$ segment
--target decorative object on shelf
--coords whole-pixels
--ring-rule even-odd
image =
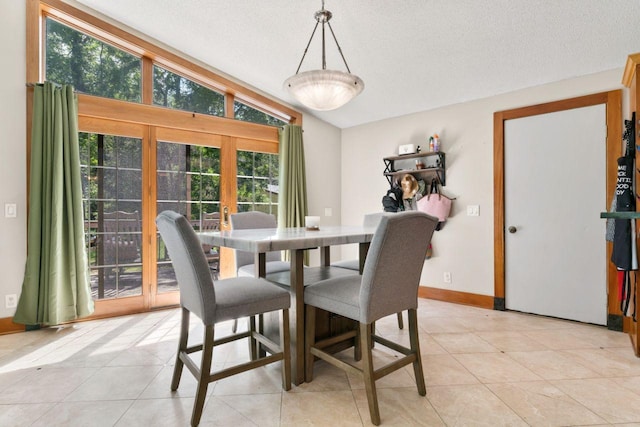
[[[416,153],[416,149],[414,144],[403,144],[405,145],[400,145],[398,148],[398,155],[405,155],[412,154]]]
[[[440,139],[438,134],[437,133],[435,134],[429,138],[429,151],[432,152],[439,152],[440,150]]]
[[[360,94],[364,88],[364,83],[361,78],[351,73],[336,37],[329,21],[332,17],[332,13],[324,8],[324,0],[322,0],[322,9],[315,12],[314,17],[317,21],[295,74],[287,79],[284,84],[295,98],[309,108],[321,111],[333,110],[342,106]],[[322,69],[307,71],[300,73],[300,68],[317,29],[319,24],[322,24]],[[325,38],[325,25],[328,26],[346,68],[347,72],[326,69]]]
[[[416,159],[415,164],[416,171],[417,170],[424,169],[425,167],[425,166],[424,162],[420,159]]]

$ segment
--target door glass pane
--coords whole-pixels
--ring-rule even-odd
[[[141,59],[131,54],[54,20],[47,17],[46,22],[46,80],[61,84],[72,84],[77,91],[88,94],[110,98],[135,102],[141,102]]]
[[[93,299],[117,298],[142,294],[142,250],[141,241],[142,231],[141,224],[142,204],[141,200],[142,188],[142,146],[141,139],[80,132],[79,138],[87,253],[90,266],[90,279]]]
[[[218,148],[163,142],[159,141],[157,145],[157,212],[172,210],[180,213],[187,217],[196,231],[219,231],[220,193],[220,152]],[[160,235],[157,233],[157,262],[158,292],[165,292],[178,290],[177,283],[170,259]],[[208,261],[212,274],[216,279],[219,268],[219,248],[203,244],[202,247]]]
[[[272,214],[277,216],[278,196],[278,154],[273,154],[244,151],[239,151],[237,154],[237,168],[238,172],[237,181],[237,196],[238,204],[237,208],[238,212],[253,211],[260,211]]]
[[[154,105],[175,109],[217,116],[224,116],[224,95],[179,75],[155,65],[154,66],[153,93],[153,101]]]

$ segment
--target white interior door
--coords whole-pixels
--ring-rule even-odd
[[[607,303],[605,221],[599,218],[599,212],[607,210],[605,189],[606,163],[606,113],[605,104],[509,120],[505,124],[504,164],[505,171],[505,304],[508,309],[603,325],[607,323]]]

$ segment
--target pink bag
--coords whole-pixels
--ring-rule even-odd
[[[441,194],[437,180],[432,180],[430,193],[426,195],[417,201],[417,210],[424,212],[437,218],[440,222],[444,222],[450,213],[452,200]]]

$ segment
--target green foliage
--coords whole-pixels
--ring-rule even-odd
[[[285,122],[270,115],[264,112],[237,101],[234,101],[234,118],[238,119],[238,120],[256,123],[280,127],[285,125]]]
[[[153,96],[153,104],[161,106],[186,111],[217,116],[224,116],[224,95],[203,86],[186,78],[162,68],[154,65]]]
[[[46,80],[61,84],[70,84],[80,92],[93,95],[135,102],[141,102],[141,59],[51,19],[46,18]]]

